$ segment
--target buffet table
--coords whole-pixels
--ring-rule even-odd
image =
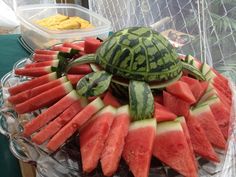
[[[11,70],[14,63],[18,60],[25,57],[29,56],[29,53],[26,52],[17,41],[19,35],[0,35],[0,77],[4,76],[3,75]],[[8,145],[8,141],[6,137],[0,134],[0,166],[1,176],[8,177],[21,177],[21,171],[20,166],[21,166],[24,174],[29,172],[25,172],[26,167],[25,169],[23,162],[19,164],[18,160],[13,156],[9,150]],[[27,176],[30,177],[32,176]]]

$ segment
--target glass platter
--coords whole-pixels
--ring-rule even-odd
[[[18,159],[36,166],[37,177],[102,177],[103,175],[100,166],[90,174],[84,174],[82,171],[81,156],[80,158],[79,146],[76,142],[78,135],[76,135],[69,140],[59,150],[52,154],[48,153],[43,144],[40,146],[34,144],[28,139],[22,136],[22,125],[37,115],[44,110],[38,110],[30,114],[18,115],[6,100],[9,95],[7,90],[11,86],[16,85],[29,79],[25,77],[14,76],[14,69],[22,67],[25,64],[31,61],[30,58],[25,58],[15,63],[12,71],[6,74],[1,78],[0,95],[0,133],[8,137],[9,141],[9,147],[13,155]],[[236,133],[235,126],[235,100],[233,99],[231,127],[227,150],[226,153],[216,149],[220,159],[221,159],[221,163],[217,164],[206,161],[198,157],[199,167],[199,177],[232,177],[236,175],[236,159],[235,161],[236,154],[235,137]],[[158,160],[153,158],[151,164],[149,177],[181,177],[175,171],[167,167]],[[122,159],[119,168],[113,177],[132,177],[132,174]],[[234,94],[235,89],[233,84],[230,85]]]

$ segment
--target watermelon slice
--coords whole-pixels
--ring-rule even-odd
[[[38,62],[42,62],[49,61],[58,60],[58,54],[53,55],[41,54],[36,54],[38,53],[34,54],[32,58],[34,60],[32,61]]]
[[[102,42],[99,40],[95,38],[93,38],[89,37],[91,38],[86,38],[85,41],[84,46],[84,50],[86,54],[96,53],[96,50],[101,46]]]
[[[134,176],[135,177],[148,177],[149,173],[150,163],[152,155],[154,140],[156,132],[156,120],[154,119],[144,119],[146,120],[141,120],[131,123],[128,134],[125,140],[125,145],[124,147],[122,156],[128,165],[130,169]]]
[[[202,105],[190,111],[189,117],[190,116],[193,118],[197,119],[201,126],[205,131],[206,135],[208,139],[211,143],[214,146],[221,149],[225,149],[226,145],[226,142],[222,133],[211,111],[210,107],[206,104],[207,105]]]
[[[200,83],[197,79],[191,78],[192,77],[183,76],[180,80],[188,84],[189,87],[196,100],[198,100],[202,95],[202,87]]]
[[[191,90],[188,85],[184,82],[180,81],[177,81],[175,82],[170,85],[166,87],[166,90],[173,95],[187,102],[188,103],[192,104],[196,102],[196,100]]]
[[[58,46],[54,46],[50,49],[52,50],[66,53],[73,55],[79,53],[79,51],[75,49],[68,47]]]
[[[63,47],[67,47],[80,51],[84,51],[84,45],[83,47],[84,43],[83,41],[83,46],[82,44],[78,45],[79,44],[66,42],[64,44],[63,42]]]
[[[209,84],[207,81],[202,81],[200,82],[201,88],[201,92],[198,100],[201,99],[201,98],[206,92],[208,88]]]
[[[44,84],[40,86],[35,87],[35,88],[24,91],[12,96],[8,97],[8,101],[13,104],[18,104],[23,102],[46,91],[50,89],[60,85],[66,82],[67,81],[66,77],[62,77],[60,78]]]
[[[205,101],[211,97],[215,95],[219,97],[219,98],[222,102],[228,109],[229,111],[231,108],[231,103],[229,99],[216,88],[215,88],[210,85],[209,84],[209,88],[208,90],[201,98],[198,103],[199,104],[200,104]]]
[[[111,94],[112,93],[108,91],[107,93],[106,91],[105,97],[104,95],[103,101],[105,105],[110,105],[116,108],[120,107],[121,105],[116,97],[115,97]]]
[[[195,169],[198,170],[198,163],[195,157],[195,156],[191,140],[189,132],[187,125],[187,124],[184,117],[182,116],[177,118],[176,119],[177,122],[178,120],[181,124],[181,126],[183,130],[185,137],[187,141],[191,156],[192,156],[193,161],[195,164]]]
[[[15,74],[23,76],[35,77],[39,77],[45,75],[46,75],[52,72],[52,67],[50,66],[43,66],[45,67],[29,68],[25,68],[15,69]]]
[[[57,75],[56,72],[52,72],[54,73],[51,73],[47,75],[36,78],[29,81],[27,81],[19,85],[9,88],[8,90],[10,94],[10,95],[14,95],[21,92],[41,85],[51,81],[57,79]]]
[[[70,81],[73,86],[76,86],[78,81],[83,77],[86,75],[84,75],[80,74],[82,75],[76,74],[67,74],[67,77],[69,81]]]
[[[208,139],[205,132],[198,121],[198,120],[190,116],[189,116],[187,120],[187,124],[191,140],[194,152],[198,155],[208,160],[216,162],[220,162],[219,161],[218,157]]]
[[[21,114],[37,110],[38,109],[48,106],[50,104],[51,104],[60,99],[71,91],[73,90],[73,88],[70,82],[65,82],[67,83],[62,84],[44,92],[32,98],[31,98],[24,102],[16,105],[15,108],[16,112],[20,114]]]
[[[81,64],[83,65],[72,66],[68,72],[68,74],[87,74],[92,72],[92,70],[89,64]]]
[[[219,74],[218,75],[213,71],[211,70],[210,69],[206,75],[206,78],[217,88],[223,92],[221,93],[229,94],[230,98],[232,96],[231,89],[230,89],[228,84],[228,80],[224,78],[224,77]],[[222,79],[223,78],[225,79]]]
[[[232,97],[231,89],[230,89],[229,85],[228,80],[217,71],[209,66],[210,65],[204,64],[203,63],[202,71],[206,76],[207,80],[216,88],[224,94],[231,99]]]
[[[76,91],[73,90],[68,94],[56,103],[50,107],[45,111],[41,114],[27,123],[24,127],[24,132],[22,133],[26,136],[29,136],[39,129],[44,126],[49,122],[60,114],[71,105],[79,99],[79,97],[76,92]]]
[[[43,143],[54,135],[67,123],[78,113],[87,105],[87,101],[84,99],[81,98],[77,101],[76,101],[71,105],[61,114],[51,122],[45,126],[42,130],[32,137],[32,141],[39,145]]]
[[[23,67],[28,68],[32,68],[39,67],[50,66],[57,67],[59,62],[59,60],[53,60],[51,61],[39,62],[29,63],[31,64],[27,64]]]
[[[155,95],[154,97],[154,101],[162,105],[163,105],[163,95]]]
[[[103,150],[105,145],[105,142],[109,134],[110,128],[114,119],[116,113],[116,109],[111,106],[107,106],[104,108],[95,115],[79,132],[80,150],[81,154],[83,171],[88,173],[95,169],[97,166]]]
[[[163,105],[166,107],[172,112],[178,116],[182,116],[187,117],[189,113],[190,104],[171,94],[167,92],[163,91]]]
[[[182,128],[180,122],[176,121],[165,121],[167,122],[158,123],[157,126],[156,133],[153,150],[153,155],[164,163],[171,167],[184,176],[198,177],[198,174],[195,167],[195,162],[193,161],[191,153],[186,139]]]
[[[221,131],[226,139],[228,138],[229,129],[230,115],[230,110],[227,109],[227,108],[221,101],[218,97],[214,95],[204,102],[201,104],[207,104],[209,105],[214,116],[216,120]]]
[[[128,104],[117,109],[117,113],[115,118],[113,122],[107,139],[105,145],[104,149],[101,156],[101,165],[103,173],[106,176],[111,176],[114,174],[118,167],[121,157],[123,149],[125,142],[125,137],[127,136],[128,132],[129,124],[131,119]]]
[[[53,136],[51,140],[48,142],[47,146],[46,146],[48,150],[53,152],[57,150],[59,147],[65,143],[67,139],[68,139],[82,126],[96,113],[101,109],[105,106],[104,105],[101,99],[98,97],[93,101],[91,102],[82,110],[70,121],[58,132],[57,132],[55,136]]]
[[[57,55],[60,53],[57,51],[55,51],[43,49],[36,49],[34,50],[35,54],[51,55]]]
[[[154,102],[154,114],[153,116],[157,121],[158,122],[173,120],[177,117],[176,115],[167,109],[167,108],[156,102]]]
[[[208,65],[209,64],[203,63],[201,71],[202,71],[203,75],[204,75],[208,78],[206,79],[214,78],[220,82],[224,85],[228,85],[228,80],[217,71],[213,68]]]

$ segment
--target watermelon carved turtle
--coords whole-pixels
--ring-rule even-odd
[[[100,95],[107,90],[111,82],[122,85],[128,86],[129,92],[129,99],[130,109],[133,119],[136,120],[148,118],[152,117],[154,101],[150,85],[154,86],[156,88],[164,87],[169,84],[180,78],[183,68],[197,77],[204,80],[204,77],[197,68],[178,59],[178,55],[175,50],[169,42],[169,41],[157,32],[147,27],[131,27],[119,31],[110,36],[98,49],[96,53],[83,56],[73,61],[67,66],[67,71],[71,67],[75,65],[87,63],[94,63],[99,66],[100,70],[94,69],[96,71],[87,75],[77,83],[77,92],[82,96],[87,97]]]

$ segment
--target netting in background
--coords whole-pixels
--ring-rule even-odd
[[[236,65],[236,9],[236,0],[206,0],[202,1],[196,0],[119,0],[89,0],[89,7],[111,21],[114,31],[130,26],[151,26],[156,30],[163,33],[171,39],[177,38],[184,45],[178,46],[179,53],[191,54],[220,70],[225,71],[225,70],[234,72]]]

